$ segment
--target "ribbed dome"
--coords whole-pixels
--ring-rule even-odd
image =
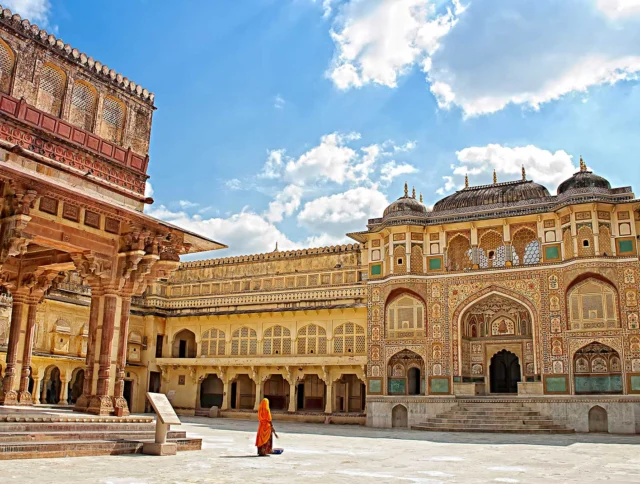
[[[405,195],[392,203],[384,210],[383,219],[386,219],[390,217],[401,216],[420,216],[429,212],[426,206],[416,199],[407,195]]]
[[[576,173],[571,177],[560,184],[556,193],[559,195],[571,189],[592,188],[612,189],[609,181],[604,178],[594,174],[592,172],[585,169]]]
[[[464,208],[479,207],[485,205],[489,205],[503,203],[508,203],[545,198],[550,196],[548,190],[543,186],[532,181],[523,180],[499,183],[474,187],[467,187],[437,202],[434,206],[433,212]]]

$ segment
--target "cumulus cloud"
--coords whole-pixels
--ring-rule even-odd
[[[597,0],[597,4],[598,8],[611,18],[619,18],[627,16],[638,15],[640,14],[640,0]]]
[[[288,185],[284,190],[278,193],[273,201],[269,205],[268,209],[265,215],[270,222],[281,222],[285,216],[291,216],[300,206],[303,190],[300,186],[294,185]]]
[[[198,207],[199,205],[199,203],[192,202],[187,200],[180,200],[179,199],[178,204],[182,209],[186,209]]]
[[[272,179],[279,178],[281,174],[283,166],[283,158],[286,152],[283,148],[279,150],[272,150],[268,151],[267,159],[260,174],[258,176],[262,178]]]
[[[26,18],[35,23],[39,23],[43,26],[47,26],[50,12],[51,5],[49,0],[5,0],[2,2],[4,7],[8,8],[14,12],[19,14],[24,18]]]
[[[459,15],[464,9],[458,0],[454,0],[448,3],[448,8],[443,11],[435,7],[438,2],[430,0],[381,0],[376,2],[359,0],[351,0],[341,8],[331,32],[337,50],[328,75],[339,89],[357,88],[369,83],[374,83],[396,88],[398,77],[404,74],[416,63],[421,63],[424,70],[428,71],[430,64],[430,58],[440,45],[440,41],[455,24]]]
[[[452,174],[443,177],[445,182],[444,186],[438,189],[437,193],[442,195],[454,189],[464,187],[464,175],[469,173],[471,184],[479,184],[490,183],[491,175],[495,169],[499,182],[520,179],[522,167],[526,169],[527,179],[531,179],[544,185],[553,195],[559,184],[577,171],[578,167],[574,165],[571,155],[562,150],[553,152],[531,145],[516,147],[508,147],[497,144],[490,144],[482,147],[469,147],[456,152],[457,163],[451,166]]]
[[[152,185],[149,181],[146,181],[145,184],[145,191],[144,193],[145,197],[152,197],[154,192]]]
[[[392,160],[382,166],[380,171],[381,175],[380,180],[385,183],[389,183],[395,178],[401,175],[415,173],[419,170],[413,166],[409,164],[405,163],[398,163]]]

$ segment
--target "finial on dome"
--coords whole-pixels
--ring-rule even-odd
[[[419,198],[420,203],[423,203],[423,197],[422,193],[420,193]]]
[[[416,197],[416,191],[414,186],[412,189],[412,198],[415,199]]]
[[[526,181],[526,173],[524,165],[522,165],[522,180],[525,181]]]
[[[408,197],[408,185],[405,181],[404,188],[404,197]]]
[[[468,174],[465,174],[465,188],[469,188],[469,183]]]
[[[493,184],[497,184],[498,180],[497,182],[497,174],[495,169],[494,168],[493,175]]]
[[[580,157],[580,171],[582,172],[587,171],[587,167],[586,164],[583,159],[581,155]]]
[[[278,241],[276,241],[275,248],[273,252],[278,252]]]

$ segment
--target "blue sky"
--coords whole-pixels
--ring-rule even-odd
[[[155,202],[146,212],[229,244],[230,249],[198,257],[221,256],[271,251],[277,242],[281,249],[346,243],[345,232],[363,230],[369,217],[380,216],[385,206],[401,195],[404,181],[417,188],[428,206],[463,185],[465,172],[473,184],[488,183],[495,168],[500,180],[518,179],[523,163],[529,176],[554,192],[558,184],[576,170],[580,154],[593,171],[608,178],[614,186],[640,186],[637,155],[640,151],[640,0],[295,0],[231,0],[166,2],[160,1],[6,0],[2,3],[50,30],[64,40],[155,93],[157,108],[152,129],[150,175]]]

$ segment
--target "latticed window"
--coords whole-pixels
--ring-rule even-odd
[[[579,228],[577,232],[578,248],[578,257],[591,257],[595,255],[594,238],[592,230],[589,226],[584,225]]]
[[[406,273],[406,251],[404,245],[398,245],[394,250],[393,254],[394,260],[393,259],[394,274],[401,274]]]
[[[201,347],[201,354],[203,357],[218,356],[225,356],[225,334],[223,331],[213,328],[212,329],[205,331],[202,336]]]
[[[326,354],[327,350],[326,330],[325,329],[314,324],[309,324],[299,330],[297,342],[297,354]]]
[[[366,352],[365,335],[365,331],[363,327],[354,323],[348,322],[337,327],[334,332],[334,353],[339,354],[346,354],[351,353],[362,354]]]
[[[269,328],[264,332],[263,339],[263,354],[268,355],[276,355],[283,354],[287,355],[291,354],[291,335],[290,330],[282,326],[277,325]]]
[[[540,243],[533,230],[526,228],[522,228],[515,233],[512,239],[512,245],[514,253],[513,265],[523,265],[538,264],[540,261]]]
[[[573,241],[571,233],[571,230],[568,228],[563,231],[564,259],[570,259],[574,257],[574,252]]]
[[[455,236],[450,240],[447,251],[447,260],[448,270],[453,271],[459,271],[472,268],[471,248],[469,239],[460,234]]]
[[[121,142],[124,125],[125,110],[123,104],[115,98],[109,97],[105,97],[103,105],[101,132],[101,136],[106,139],[117,143]]]
[[[0,41],[0,91],[9,94],[15,62],[15,58],[13,53],[9,47],[4,42]]]
[[[479,242],[479,264],[480,268],[497,267],[504,267],[506,262],[506,249],[503,242],[503,236],[496,231],[490,230],[482,235]]]
[[[618,327],[618,321],[616,307],[616,292],[611,286],[595,279],[587,279],[587,280],[575,286],[569,294],[569,316],[571,329],[605,329]]]
[[[411,338],[425,336],[425,313],[423,304],[417,299],[411,296],[405,295],[394,300],[387,308],[387,320],[386,325],[388,338]]]
[[[87,83],[82,81],[75,81],[73,88],[69,118],[70,122],[81,128],[89,131],[92,129],[95,113],[97,101],[97,94],[95,89]]]
[[[410,272],[416,274],[423,273],[424,268],[423,267],[423,253],[422,248],[418,245],[414,245],[411,250],[411,257]]]
[[[600,225],[599,230],[598,240],[599,244],[599,251],[600,255],[608,256],[612,256],[612,250],[611,233],[609,227],[605,225]]]
[[[50,114],[56,116],[60,116],[66,80],[66,76],[62,70],[50,64],[45,64],[42,69],[40,77],[37,99],[37,108]]]
[[[255,330],[247,327],[243,327],[236,330],[232,333],[231,348],[231,355],[237,356],[240,355],[257,355],[257,335]]]

